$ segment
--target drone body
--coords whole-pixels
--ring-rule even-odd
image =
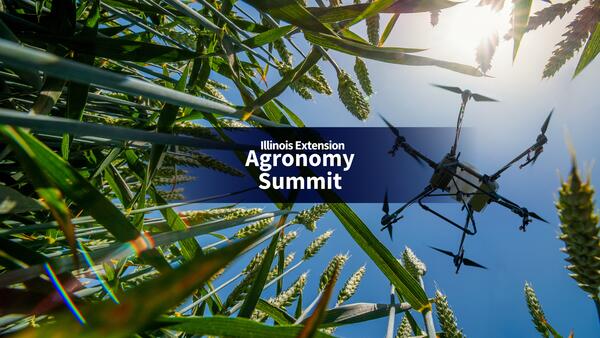
[[[406,140],[395,127],[382,117],[396,138],[392,148],[389,152],[393,157],[400,148],[420,164],[429,166],[433,172],[428,184],[423,191],[392,213],[389,213],[388,192],[385,192],[383,208],[384,215],[381,220],[382,230],[386,229],[392,237],[392,225],[404,217],[400,213],[416,202],[423,209],[442,219],[462,232],[459,248],[456,254],[442,249],[432,248],[452,257],[457,274],[462,264],[475,267],[485,268],[481,265],[464,257],[464,243],[467,235],[475,235],[477,230],[474,213],[484,211],[487,205],[491,203],[496,203],[506,208],[522,218],[522,222],[519,229],[525,231],[527,226],[534,219],[546,222],[543,218],[512,201],[498,194],[499,186],[497,181],[501,174],[515,163],[525,157],[525,161],[519,168],[535,163],[548,140],[545,134],[548,127],[552,112],[548,115],[541,128],[541,133],[536,137],[536,142],[492,175],[487,175],[478,171],[473,165],[460,161],[457,152],[464,113],[469,100],[495,102],[497,101],[488,97],[455,87],[436,85],[434,86],[460,94],[462,99],[458,117],[454,142],[449,152],[438,162],[432,160],[409,145]],[[428,197],[449,197],[461,205],[466,214],[464,222],[460,224],[428,206],[425,201]]]
[[[477,192],[481,190],[491,193],[495,193],[499,188],[499,184],[495,181],[480,179],[485,176],[477,170],[474,166],[466,162],[459,162],[458,159],[449,160],[445,157],[440,167],[435,170],[430,181],[430,185],[434,186],[443,191],[447,192],[454,201],[461,203],[466,202],[474,212],[482,212],[491,201],[490,195],[483,194]]]

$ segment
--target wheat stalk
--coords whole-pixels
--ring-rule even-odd
[[[404,266],[414,278],[418,280],[426,274],[427,270],[426,266],[414,253],[409,247],[405,247],[402,256],[402,261]]]
[[[323,272],[320,277],[319,286],[319,291],[323,291],[325,287],[334,275],[338,275],[341,270],[350,256],[346,255],[338,254],[332,258],[332,259],[328,264]]]
[[[396,337],[397,338],[409,338],[413,336],[413,331],[407,316],[405,314],[397,330]]]
[[[380,15],[379,14],[375,14],[366,18],[367,33],[369,42],[373,45],[377,46],[379,42]],[[368,1],[372,3],[372,0]]]
[[[344,284],[337,297],[336,306],[340,305],[349,299],[355,294],[362,279],[366,271],[366,267],[364,265],[358,269],[352,276],[350,276]]]
[[[233,237],[238,238],[244,238],[259,232],[268,226],[273,222],[274,218],[270,217],[271,218],[266,218],[255,222],[250,224],[243,228],[237,231],[233,236]]]
[[[562,182],[559,191],[559,196],[556,205],[559,214],[561,234],[559,238],[566,244],[562,250],[568,255],[567,260],[570,264],[566,267],[571,272],[571,276],[577,283],[581,289],[588,293],[593,300],[598,304],[600,285],[600,228],[598,224],[598,215],[595,211],[594,195],[595,191],[589,180],[583,181],[579,174],[575,159],[573,155],[571,172],[567,180]]]
[[[447,297],[438,290],[436,290],[434,301],[436,308],[437,317],[445,337],[450,338],[463,338],[464,336],[461,330],[458,329],[458,327],[455,316],[447,301]]]
[[[524,290],[526,301],[531,317],[536,329],[543,337],[548,338],[550,334],[550,332],[546,323],[546,319],[543,311],[534,290],[529,283],[526,282],[525,285]]]
[[[303,260],[306,260],[312,257],[317,254],[320,249],[324,246],[333,233],[333,230],[329,230],[319,236],[308,245],[304,251]]]
[[[316,222],[327,213],[330,209],[327,204],[318,204],[308,209],[302,210],[292,221],[292,223],[305,225],[308,230],[312,231],[316,230],[317,226]]]
[[[357,57],[355,59],[354,71],[359,81],[360,86],[367,96],[373,95],[373,90],[368,70],[365,62],[361,58]]]
[[[252,208],[248,209],[240,208],[216,208],[217,209],[183,211],[179,213],[180,217],[184,218],[184,219],[188,225],[195,225],[209,221],[218,219],[229,220],[256,215],[257,215],[263,212],[263,209],[259,208]]]
[[[354,116],[360,120],[366,120],[370,114],[370,108],[368,102],[359,90],[356,84],[352,79],[349,74],[342,70],[338,74],[338,94],[340,99],[349,112],[351,112]]]

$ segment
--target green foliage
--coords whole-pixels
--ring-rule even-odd
[[[527,29],[528,25],[531,8],[533,1],[531,0],[513,0],[514,6],[512,12],[512,35],[514,43],[513,52],[513,60],[515,59],[522,39]]]
[[[595,31],[598,20],[598,13],[597,4],[596,6],[592,4],[582,9],[567,27],[567,31],[563,34],[564,38],[556,45],[556,48],[547,63],[544,70],[544,77],[551,77],[570,59],[574,56],[574,55],[589,39],[591,34]]]
[[[338,202],[330,204],[332,210],[346,229],[357,243],[367,254],[390,281],[395,288],[401,293],[408,303],[412,305],[414,309],[421,312],[430,310],[431,306],[422,287],[398,261],[393,256],[385,246],[378,240],[364,223],[346,204]],[[338,196],[325,195],[333,201]]]
[[[569,23],[561,41],[556,46],[544,69],[543,77],[548,78],[554,76],[563,65],[574,56],[577,51],[580,50],[582,46],[586,46],[581,56],[573,76],[577,76],[597,55],[598,45],[597,41],[599,34],[595,34],[600,18],[600,7],[597,0],[590,0],[588,5],[578,12],[573,20]],[[537,12],[531,16],[527,27],[527,31],[536,29],[551,23],[557,19],[562,18],[573,10],[574,7],[580,0],[570,0],[563,3],[555,3]]]
[[[257,10],[253,16],[232,1],[201,1],[196,5],[178,0],[150,1],[131,0],[49,1],[0,3],[0,135],[3,147],[0,152],[0,244],[0,287],[34,301],[3,307],[2,334],[11,332],[38,337],[83,335],[93,337],[188,335],[284,337],[309,336],[328,337],[322,329],[386,317],[391,310],[407,313],[403,325],[412,318],[408,311],[428,312],[432,306],[415,275],[422,276],[425,270],[416,258],[405,253],[403,266],[342,200],[296,212],[292,202],[272,212],[235,205],[207,205],[187,200],[184,183],[194,181],[193,168],[213,170],[233,176],[255,175],[204,153],[206,149],[240,149],[223,134],[223,128],[305,125],[301,118],[279,98],[289,88],[308,100],[316,94],[333,95],[326,71],[335,70],[340,103],[361,121],[370,117],[369,97],[374,91],[364,59],[408,66],[433,66],[472,76],[483,76],[492,61],[481,57],[480,68],[417,55],[422,49],[383,46],[403,12],[432,12],[432,19],[457,2],[443,0],[402,2],[383,0],[351,5],[333,1],[329,7],[306,7],[296,0],[245,1]],[[303,229],[315,232],[318,220],[331,209],[357,244],[404,298],[396,305],[361,302],[347,305],[366,273],[364,266],[346,276],[333,308],[326,308],[348,255],[336,256],[320,277],[319,298],[308,303],[302,290],[309,278],[302,264],[317,256],[334,231],[315,236],[298,260],[287,248]],[[577,72],[583,70],[597,56],[597,26],[592,24],[592,7],[587,7],[576,18],[547,69],[557,68],[587,42]],[[597,267],[579,261],[573,244],[579,240],[570,205],[560,197],[564,239],[576,279],[587,292],[599,280],[589,273]],[[52,268],[74,305],[69,312],[61,301],[35,308],[39,301],[58,298],[43,266]],[[530,18],[527,29],[534,29],[572,10],[573,0],[560,7],[556,4]],[[330,50],[355,57],[354,70],[361,88],[337,63]],[[381,35],[378,27],[382,12],[393,14]],[[351,30],[359,23],[367,24],[367,34],[363,38]],[[232,272],[232,263],[247,254],[247,264]],[[586,235],[595,216],[591,213],[583,222]],[[81,326],[71,313],[79,311],[88,324]],[[273,297],[265,300],[264,293],[277,283]],[[91,278],[107,283],[83,285]],[[90,255],[86,258],[78,245]]]

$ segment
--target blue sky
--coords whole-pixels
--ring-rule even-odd
[[[367,61],[376,92],[371,98],[372,116],[365,122],[358,121],[346,111],[336,96],[316,96],[314,100],[305,101],[289,90],[280,98],[310,126],[383,126],[376,114],[383,114],[397,126],[454,126],[459,102],[459,96],[431,87],[430,82],[466,88],[499,99],[500,103],[478,103],[468,106],[464,124],[472,128],[475,142],[470,153],[463,153],[461,158],[476,165],[483,172],[493,172],[532,143],[549,111],[555,107],[555,113],[547,134],[550,140],[541,157],[533,167],[509,169],[500,180],[500,193],[527,206],[549,220],[550,224],[532,223],[525,234],[518,230],[520,219],[505,209],[492,205],[483,214],[477,215],[479,234],[465,243],[468,256],[487,266],[490,270],[464,269],[456,276],[450,259],[429,249],[428,245],[455,249],[460,233],[418,208],[410,208],[395,228],[395,241],[390,241],[386,233],[379,232],[380,205],[356,204],[351,206],[395,256],[408,244],[428,266],[425,282],[428,294],[432,296],[436,287],[446,294],[466,335],[472,337],[532,337],[537,335],[528,313],[523,293],[524,281],[532,282],[550,323],[565,337],[573,329],[576,337],[597,337],[600,328],[593,303],[568,275],[560,248],[564,245],[557,237],[559,230],[554,203],[561,176],[567,175],[570,166],[565,140],[567,133],[575,146],[581,166],[598,158],[600,103],[596,81],[600,76],[600,64],[597,59],[577,78],[571,79],[579,55],[565,65],[554,78],[542,80],[541,75],[546,61],[559,40],[565,25],[574,15],[570,16],[525,36],[514,64],[512,60],[512,41],[501,41],[490,72],[493,78],[475,78],[432,67],[418,68]],[[486,14],[489,9],[476,7],[476,0],[442,11],[439,26],[431,28],[428,14],[401,15],[398,25],[388,40],[387,46],[430,48],[422,54],[473,65],[481,25],[508,20],[508,10],[501,11],[498,18]],[[361,265],[366,264],[368,272],[352,302],[387,302],[389,298],[389,283],[364,253],[352,240],[335,216],[329,214],[321,220],[316,234],[304,231],[290,247],[300,255],[308,242],[327,229],[335,229],[335,235],[317,259],[310,261],[285,281],[288,286],[302,270],[310,269],[310,278],[303,297],[308,304],[317,293],[318,277],[332,255],[349,252],[351,256],[339,285]],[[337,329],[336,334],[345,337],[381,337],[385,335],[387,318]],[[342,67],[351,71],[354,58],[336,53],[331,53]],[[459,216],[458,205],[448,204],[439,207],[450,215]],[[337,85],[334,72],[329,65],[321,63],[333,87]],[[469,20],[473,15],[482,15],[486,20]],[[598,175],[591,174],[593,182],[599,187]],[[542,8],[542,2],[536,2],[533,8]]]

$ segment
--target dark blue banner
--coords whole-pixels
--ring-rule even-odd
[[[426,163],[420,164],[400,148],[393,157],[390,153],[396,138],[389,128],[238,128],[225,131],[227,137],[233,142],[246,145],[251,149],[236,152],[223,150],[201,151],[245,175],[240,177],[207,168],[184,168],[197,179],[183,185],[185,199],[192,199],[249,189],[243,193],[221,198],[220,202],[243,202],[247,203],[286,202],[293,198],[297,202],[323,202],[318,189],[331,190],[347,203],[380,203],[386,190],[392,203],[404,202],[423,190],[433,173],[433,169]],[[411,146],[435,162],[439,162],[450,149],[454,140],[454,128],[398,128],[399,132]],[[468,153],[470,145],[469,130],[465,129],[462,133],[459,148],[461,153]]]

